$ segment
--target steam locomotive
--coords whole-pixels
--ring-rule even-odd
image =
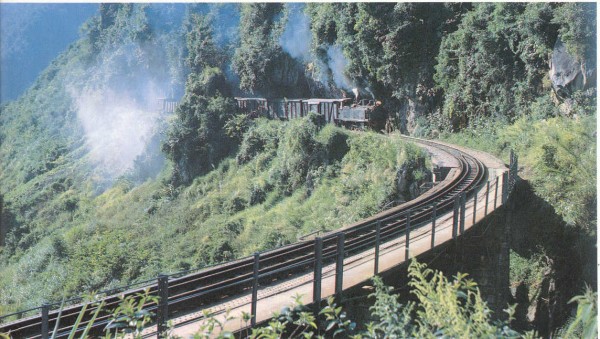
[[[236,97],[237,102],[240,112],[248,114],[252,117],[267,117],[273,119],[287,120],[306,116],[309,112],[313,112],[321,116],[325,123],[331,123],[351,129],[362,129],[370,128],[376,130],[380,130],[384,128],[387,118],[387,113],[379,101],[362,99],[360,101],[349,98],[335,99],[319,99],[315,98],[307,99],[255,98],[248,98]]]

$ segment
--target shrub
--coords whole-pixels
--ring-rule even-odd
[[[345,155],[346,155],[350,148],[347,142],[349,138],[348,132],[342,129],[336,127],[330,124],[328,124],[319,132],[316,138],[317,141],[324,145],[325,150],[327,155],[326,156],[329,163],[336,161],[341,161]]]
[[[389,337],[413,337],[417,338],[440,337],[460,338],[465,337],[481,338],[486,337],[505,337],[514,338],[523,336],[510,328],[507,323],[491,321],[491,312],[482,298],[476,283],[464,274],[458,273],[453,280],[448,280],[441,272],[430,269],[424,264],[412,260],[409,266],[409,272],[411,292],[416,298],[417,302],[409,302],[405,307],[399,303],[396,296],[389,295],[391,288],[384,286],[379,277],[373,279],[377,291],[372,295],[376,300],[371,310],[380,321],[369,324],[366,337],[372,338]],[[529,333],[523,337],[532,337],[534,333]],[[513,311],[510,307],[507,311],[511,315]]]
[[[317,134],[317,127],[309,118],[305,118],[289,121],[281,138],[280,144],[277,150],[277,156],[270,176],[284,194],[289,195],[301,186],[305,182],[309,169],[320,166],[324,159],[324,153],[323,146],[315,139]]]
[[[279,142],[281,130],[281,124],[277,122],[264,119],[258,119],[256,123],[250,127],[247,133],[245,133],[239,150],[236,159],[238,164],[245,164],[251,160],[260,153],[265,153],[268,157],[272,157],[275,155]]]

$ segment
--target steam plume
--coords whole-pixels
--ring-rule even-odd
[[[305,5],[297,4],[289,4],[290,13],[285,30],[280,39],[280,44],[284,50],[289,53],[292,57],[302,61],[306,61],[310,60],[310,50],[312,38],[310,27],[309,19],[302,10]]]
[[[74,100],[78,118],[84,130],[90,158],[98,171],[105,179],[115,178],[132,168],[134,160],[145,151],[146,146],[156,131],[158,115],[158,111],[151,110],[136,100],[128,93],[116,91],[110,88],[92,89],[86,89],[79,91],[73,88],[69,88],[69,92]],[[147,97],[157,98],[159,96],[149,91]]]
[[[169,66],[153,44],[145,45],[133,42],[127,42],[114,49],[104,51],[99,55],[97,64],[88,69],[85,82],[80,79],[69,79],[66,87],[72,98],[78,119],[83,129],[91,163],[94,167],[94,177],[105,187],[120,176],[134,172],[155,175],[161,169],[153,169],[154,174],[146,168],[134,168],[134,164],[146,166],[143,161],[135,161],[139,156],[150,157],[162,157],[157,142],[152,142],[161,127],[161,119],[157,99],[167,97],[173,90],[168,70]],[[132,178],[138,181],[146,178]]]
[[[332,72],[334,82],[339,88],[344,89],[349,89],[353,87],[351,82],[344,73],[345,69],[349,63],[343,54],[342,49],[337,45],[333,45],[328,48],[327,53],[329,60],[328,64]]]

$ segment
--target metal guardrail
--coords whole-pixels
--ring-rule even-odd
[[[157,336],[161,337],[166,332],[168,319],[184,313],[193,305],[202,304],[202,300],[219,300],[222,294],[228,295],[231,290],[251,294],[251,307],[252,327],[256,324],[258,289],[263,283],[267,285],[280,275],[288,276],[298,272],[313,271],[313,302],[316,308],[320,305],[322,270],[325,264],[335,263],[335,291],[338,296],[342,293],[344,262],[345,257],[369,249],[374,249],[374,274],[378,274],[381,246],[383,242],[405,236],[405,258],[409,257],[411,231],[431,223],[431,248],[435,247],[436,222],[439,215],[452,210],[452,239],[465,232],[466,208],[467,200],[473,199],[473,224],[476,220],[478,196],[485,194],[484,218],[487,214],[491,197],[495,209],[497,205],[500,176],[493,181],[460,189],[456,182],[456,193],[447,199],[435,200],[422,206],[416,205],[406,210],[399,210],[377,220],[358,225],[352,228],[324,235],[309,241],[303,241],[271,250],[256,253],[250,257],[212,266],[213,271],[202,268],[202,272],[181,277],[182,273],[188,273],[192,271],[179,272],[169,275],[161,275],[155,279],[119,288],[125,295],[132,295],[149,287],[151,295],[160,296],[158,305],[148,305],[148,309],[156,312]],[[42,311],[40,315],[0,325],[0,333],[12,330],[32,338],[48,338],[48,329],[58,321],[58,310],[50,311],[57,303],[1,316],[0,321],[36,310]],[[505,203],[514,188],[518,166],[517,156],[511,151],[509,171],[502,174],[501,203]],[[62,311],[61,322],[68,323],[79,314],[80,307],[73,305]],[[115,307],[121,301],[116,295],[104,297],[107,307]],[[97,318],[98,332],[109,321],[109,314]],[[85,319],[80,325],[82,331],[88,323]],[[76,302],[82,298],[72,298],[71,302]]]

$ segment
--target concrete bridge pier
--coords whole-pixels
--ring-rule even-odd
[[[477,282],[481,295],[493,312],[493,318],[507,320],[507,315],[504,311],[511,301],[510,286],[510,235],[511,209],[513,205],[513,199],[509,199],[506,204],[496,210],[456,239],[417,256],[417,260],[426,264],[431,268],[441,271],[449,278],[459,273],[468,273],[470,278]],[[372,292],[371,282],[366,282],[345,292],[347,299],[343,304],[351,319],[358,321],[369,321],[369,308],[373,303],[374,299],[366,297]],[[408,283],[409,279],[407,272],[408,264],[405,263],[391,270],[384,272],[381,276],[386,284],[395,287],[395,293],[399,293],[401,303],[405,304],[409,300],[413,300]]]
[[[449,246],[448,251],[454,259],[452,274],[457,272],[468,273],[471,278],[476,281],[482,295],[488,306],[494,313],[493,318],[507,320],[507,314],[503,311],[509,305],[510,299],[510,223],[511,215],[510,211],[512,203],[510,199],[502,208],[497,210],[490,216],[468,231],[453,244]],[[441,268],[438,262],[431,265],[447,273],[447,269]]]

